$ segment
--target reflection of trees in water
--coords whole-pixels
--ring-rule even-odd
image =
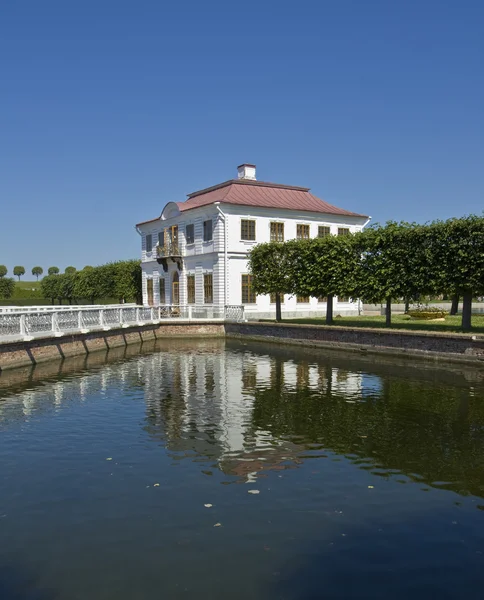
[[[358,402],[350,403],[334,389],[335,379],[329,365],[321,378],[328,384],[323,392],[301,386],[289,387],[284,382],[280,369],[276,369],[274,384],[271,389],[256,390],[253,415],[254,426],[270,431],[275,438],[295,439],[299,444],[306,445],[317,443],[339,454],[358,455],[357,461],[363,468],[398,471],[430,484],[438,485],[460,492],[484,496],[484,394],[472,397],[467,390],[392,377],[383,378],[381,391],[367,396],[363,394]]]

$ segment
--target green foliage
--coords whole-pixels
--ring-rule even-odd
[[[471,216],[424,225],[390,222],[383,226],[374,226],[354,235],[344,236],[330,236],[320,239],[294,240],[280,244],[260,244],[251,251],[250,264],[256,293],[272,293],[276,291],[304,296],[327,297],[327,323],[331,322],[332,295],[358,297],[372,303],[387,302],[387,326],[391,323],[391,299],[417,300],[424,295],[450,294],[463,297],[462,327],[468,330],[471,326],[472,298],[484,294],[484,217]]]
[[[0,265],[0,278],[5,277],[8,272],[8,270],[6,266],[4,265]]]
[[[38,281],[39,276],[43,274],[43,268],[39,266],[36,266],[32,268],[32,275],[36,276]]]
[[[113,263],[114,272],[113,281],[113,296],[124,302],[133,301],[141,303],[142,299],[142,274],[140,260],[126,260]]]
[[[25,273],[25,268],[22,266],[15,266],[13,270],[13,274],[19,278],[19,282],[20,281],[20,277],[24,275]]]
[[[56,266],[52,266],[48,268],[48,275],[54,275],[59,273],[60,271],[60,269]]]
[[[52,301],[52,303],[61,296],[61,277],[57,274],[50,274],[42,279],[41,284],[41,288],[42,294],[44,298],[50,298]]]
[[[66,266],[64,273],[67,274],[72,274],[76,272],[77,270],[76,268],[72,266],[68,266],[67,268]]]
[[[15,280],[12,278],[8,278],[3,275],[0,279],[0,299],[7,299],[11,298],[14,292],[15,286]]]

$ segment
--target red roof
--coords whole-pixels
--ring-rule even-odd
[[[227,204],[303,211],[337,215],[364,217],[366,216],[337,207],[322,200],[310,193],[309,188],[300,187],[243,179],[235,179],[189,194],[186,201],[177,203],[178,208],[182,212],[219,202]]]
[[[221,184],[188,195],[188,201],[177,203],[181,212],[218,202],[237,205],[252,206],[305,211],[350,216],[365,216],[332,205],[318,198],[309,192],[309,188],[298,187],[252,180],[237,179],[227,181]]]

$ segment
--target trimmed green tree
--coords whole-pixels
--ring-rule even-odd
[[[429,268],[431,260],[428,255],[428,238],[426,228],[415,224],[389,222],[385,226],[375,225],[356,235],[356,244],[360,257],[358,273],[357,295],[370,303],[385,303],[386,325],[391,327],[391,308],[392,300],[404,298],[406,302],[416,299],[421,294],[434,289],[434,282]]]
[[[141,264],[139,260],[126,260],[113,263],[114,270],[113,287],[112,295],[120,301],[118,302],[134,301],[138,303],[142,303],[142,277]]]
[[[48,275],[54,275],[59,273],[60,271],[59,267],[55,266],[52,266],[48,268]]]
[[[24,275],[25,273],[25,268],[22,266],[15,266],[13,270],[13,274],[18,277],[19,281],[20,281],[20,277]]]
[[[346,236],[331,236],[306,240],[298,240],[286,242],[288,255],[286,260],[289,267],[288,279],[291,283],[291,293],[301,296],[326,297],[327,306],[326,313],[326,324],[331,325],[333,321],[333,304],[334,296],[346,296],[357,297],[357,293],[359,282],[358,278],[360,258],[354,235]]]
[[[0,279],[0,299],[8,299],[12,297],[15,289],[15,280],[12,278],[8,278],[3,275]]]
[[[39,276],[43,274],[43,268],[39,266],[36,266],[32,268],[32,275],[36,276],[38,282],[38,280]]]
[[[7,267],[4,265],[0,265],[0,278],[5,277],[7,275],[8,271]]]
[[[432,242],[431,247],[433,275],[436,279],[436,287],[439,293],[443,292],[452,294],[462,298],[462,320],[461,325],[464,330],[469,330],[472,326],[472,297],[484,294],[484,217],[471,215],[470,216],[434,222],[428,227]]]
[[[68,266],[67,268],[66,266],[64,273],[73,275],[72,274],[76,273],[77,269],[73,266]]]
[[[61,277],[57,274],[51,274],[53,275],[48,275],[42,279],[40,285],[42,293],[44,298],[50,298],[52,304],[55,304],[55,299],[62,298],[61,283]]]
[[[290,272],[289,266],[287,262],[288,256],[288,245],[278,242],[267,243],[259,244],[253,248],[249,256],[249,269],[252,276],[252,285],[256,294],[275,294],[276,316],[276,321],[282,321],[281,302],[281,296],[286,293],[290,293],[291,289]]]

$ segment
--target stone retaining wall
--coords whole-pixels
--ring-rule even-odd
[[[174,324],[146,325],[126,328],[92,332],[83,334],[79,333],[57,337],[36,338],[30,341],[20,341],[0,344],[0,372],[5,369],[33,364],[54,359],[71,357],[108,349],[159,339],[166,339],[171,337],[182,338],[209,337],[224,337],[224,323],[196,322],[187,323]]]
[[[29,341],[13,342],[0,344],[0,372],[9,368],[35,364],[49,360],[89,354],[93,352],[160,339],[179,339],[227,337],[332,348],[367,353],[426,358],[432,360],[443,360],[469,363],[484,368],[484,336],[387,330],[294,324],[261,323],[257,322],[229,323],[203,321],[199,322],[159,324],[68,335],[57,338],[53,337],[39,338]]]
[[[356,351],[366,353],[391,354],[403,356],[418,356],[436,360],[441,359],[471,363],[484,367],[484,336],[457,334],[418,332],[402,330],[381,330],[366,328],[352,328],[336,326],[320,326],[297,324],[247,323],[225,323],[225,332],[228,337],[295,344],[310,345]]]

